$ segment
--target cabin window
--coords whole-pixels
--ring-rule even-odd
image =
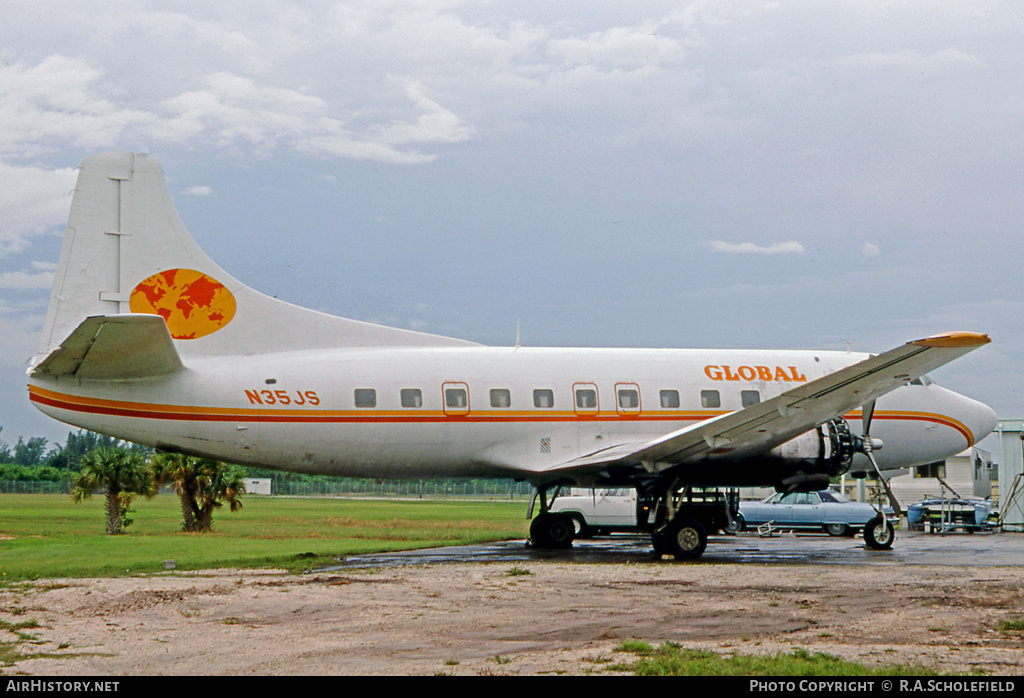
[[[619,407],[623,409],[635,409],[639,408],[639,394],[638,390],[631,388],[624,388],[617,391],[618,401]]]
[[[660,404],[662,408],[671,409],[680,407],[680,401],[679,392],[676,390],[660,390]]]
[[[500,408],[507,408],[511,406],[510,391],[507,389],[490,389],[490,403],[491,407]]]
[[[760,403],[760,396],[759,391],[753,390],[741,391],[741,403],[743,407],[751,406]]]
[[[576,401],[577,407],[587,409],[597,409],[597,393],[595,389],[587,388],[582,388],[575,391]]]
[[[719,391],[715,390],[701,390],[701,406],[704,408],[719,408],[721,405],[721,401]]]
[[[422,407],[422,393],[420,389],[403,389],[400,391],[401,403],[401,407],[412,408],[417,408]]]
[[[468,398],[467,391],[463,388],[447,388],[445,391],[445,403],[447,408],[453,408],[464,409],[468,407]]]
[[[355,389],[354,394],[354,400],[356,408],[371,408],[376,407],[376,393],[375,389]]]
[[[549,389],[535,389],[533,392],[534,406],[540,408],[549,408],[553,407],[554,403],[553,391]]]

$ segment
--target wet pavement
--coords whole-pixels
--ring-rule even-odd
[[[762,538],[754,534],[710,537],[705,554],[698,561],[678,562],[667,556],[656,562],[647,536],[617,535],[590,540],[579,540],[568,550],[544,550],[532,548],[523,540],[487,544],[351,556],[333,566],[321,567],[318,571],[428,564],[476,562],[518,563],[536,561],[576,562],[582,564],[604,563],[689,564],[750,563],[758,564],[923,565],[954,566],[995,566],[1024,564],[1024,535],[1019,533],[933,534],[897,531],[897,538],[891,551],[878,551],[867,548],[861,538],[835,538],[822,535],[786,535]]]

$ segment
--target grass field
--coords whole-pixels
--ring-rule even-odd
[[[523,502],[491,501],[371,500],[320,498],[246,497],[241,512],[217,511],[212,534],[188,534],[181,532],[181,516],[177,497],[169,495],[137,501],[130,516],[134,520],[123,535],[111,536],[105,533],[104,497],[95,497],[75,505],[69,497],[57,495],[0,495],[0,583],[39,578],[117,576],[160,571],[165,560],[175,560],[177,570],[225,567],[274,567],[302,570],[347,554],[465,544],[527,537],[529,527]]]
[[[95,497],[76,506],[67,495],[0,495],[0,585],[45,578],[117,576],[161,572],[165,560],[174,559],[178,570],[236,567],[274,567],[299,571],[332,562],[339,555],[526,538],[528,529],[523,501],[373,500],[327,498],[245,497],[243,510],[234,514],[222,509],[215,515],[213,534],[182,534],[177,497],[166,495],[137,502],[132,515],[134,522],[123,535],[111,536],[105,533],[104,497]],[[720,656],[667,643],[657,648],[639,641],[626,643],[616,650],[624,659],[608,669],[646,675],[865,675],[919,675],[930,672],[919,667],[889,665],[871,669],[827,655],[798,651],[770,656]],[[0,643],[0,669],[22,658],[17,646],[32,639],[25,631],[36,627],[35,619],[0,621],[0,629],[15,633],[18,639]]]

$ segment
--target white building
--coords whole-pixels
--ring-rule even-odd
[[[1003,519],[1005,530],[1022,530],[1024,526],[1024,419],[1002,419],[998,421],[996,430],[999,440],[999,454],[998,465],[1000,493],[1000,512]]]
[[[245,490],[247,494],[269,495],[272,493],[271,488],[271,484],[272,480],[269,478],[244,478]]]
[[[911,469],[909,473],[891,478],[889,482],[894,495],[904,508],[908,505],[925,497],[976,497],[985,498],[998,496],[998,489],[993,487],[993,482],[999,482],[991,454],[984,450],[973,447],[941,462]]]

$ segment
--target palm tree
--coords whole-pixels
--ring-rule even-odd
[[[150,460],[150,464],[157,482],[162,485],[173,485],[179,497],[183,520],[183,530],[187,532],[193,532],[197,530],[197,505],[199,472],[195,466],[198,459],[178,453],[165,452],[154,455]]]
[[[212,518],[214,510],[221,507],[227,502],[232,513],[236,512],[242,508],[241,495],[245,493],[245,487],[242,473],[235,467],[216,461],[203,459],[203,466],[207,475],[203,480],[200,492],[197,520],[197,530],[207,532],[212,531]]]
[[[129,508],[137,493],[151,498],[155,493],[155,482],[142,454],[122,448],[97,448],[85,454],[80,461],[80,471],[75,481],[71,496],[76,503],[91,496],[95,490],[103,489],[107,499],[107,534],[119,534],[132,522],[127,516]]]
[[[212,530],[213,511],[228,502],[232,513],[242,508],[241,496],[245,490],[241,472],[235,468],[215,460],[188,456],[175,453],[164,453],[153,457],[152,464],[159,483],[173,485],[180,498],[183,517],[183,529],[187,532],[208,532]]]

